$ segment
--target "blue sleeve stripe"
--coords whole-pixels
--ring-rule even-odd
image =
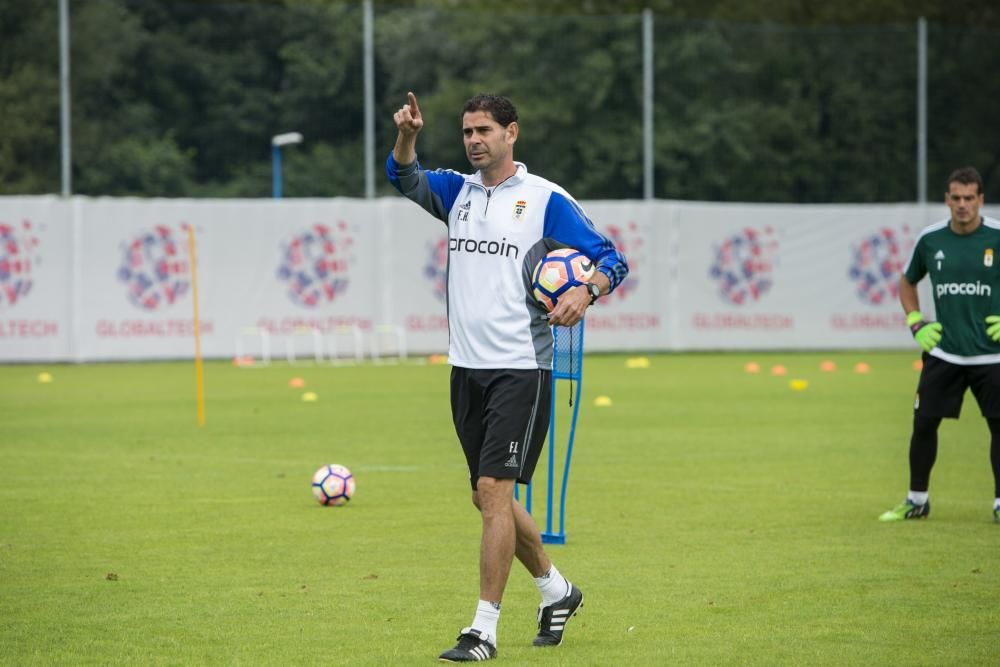
[[[445,206],[447,211],[450,211],[454,204],[465,183],[465,177],[452,170],[442,170],[426,171],[431,190],[441,198]]]
[[[624,280],[628,273],[628,267],[624,256],[619,252],[608,238],[597,231],[593,223],[584,213],[581,207],[573,200],[557,192],[552,192],[546,207],[543,228],[543,237],[552,239],[560,243],[578,250],[591,259],[595,264],[597,269],[608,277],[612,291]]]
[[[446,170],[427,171],[421,168],[418,162],[400,167],[390,151],[386,161],[386,173],[389,181],[400,193],[420,205],[433,215],[447,222],[450,211],[465,183],[465,177],[457,172]]]
[[[385,171],[390,184],[398,191],[402,194],[405,194],[400,178],[399,171],[399,165],[395,160],[392,152],[390,150],[385,163]],[[416,167],[419,169],[419,162]]]

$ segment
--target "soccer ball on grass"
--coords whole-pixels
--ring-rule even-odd
[[[347,467],[336,464],[325,465],[315,472],[312,478],[312,490],[315,497],[320,504],[328,506],[338,506],[346,504],[352,497],[355,491],[355,480],[353,475]]]
[[[532,286],[535,297],[549,312],[555,307],[560,296],[573,287],[586,283],[594,272],[593,262],[577,250],[570,248],[562,248],[550,252],[538,262],[533,273]]]

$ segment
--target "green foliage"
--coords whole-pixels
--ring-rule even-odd
[[[4,125],[0,135],[0,195],[59,192],[60,165],[59,156],[59,79],[57,21],[54,3],[46,3],[43,7],[31,9],[28,3],[2,3],[0,7],[0,73],[0,116]]]
[[[477,595],[479,525],[448,407],[448,367],[427,365],[239,368],[215,361],[206,365],[207,426],[197,428],[191,363],[63,365],[46,367],[54,382],[36,383],[41,366],[0,366],[0,458],[4,463],[0,519],[0,664],[304,664],[429,665],[471,619]],[[996,544],[1000,527],[992,523],[987,427],[970,404],[961,420],[944,423],[932,487],[934,513],[925,521],[883,525],[876,517],[903,498],[916,352],[831,355],[841,370],[821,374],[819,354],[653,355],[649,369],[626,370],[623,356],[588,356],[568,493],[567,545],[548,549],[559,568],[584,589],[588,602],[567,631],[565,645],[541,655],[531,647],[538,594],[520,564],[513,568],[500,622],[500,659],[510,664],[595,665],[993,665],[1000,656]],[[310,497],[309,478],[320,465],[336,462],[350,466],[358,478],[357,496],[346,508],[322,508]],[[765,371],[775,362],[811,384],[801,392]],[[761,375],[742,372],[749,358],[765,367]],[[862,358],[872,369],[862,376],[849,371]],[[304,390],[286,386],[293,374],[305,378]],[[593,407],[597,395],[611,396],[612,407]],[[305,389],[320,395],[314,404],[299,400]],[[543,495],[544,475],[537,475],[536,504]],[[556,414],[569,413],[561,393]]]
[[[388,13],[377,22],[380,55],[398,57],[404,62],[435,63],[411,76],[408,68],[387,71],[385,90],[391,103],[384,116],[383,137],[395,137],[390,114],[403,103],[408,89],[417,93],[426,122],[417,146],[421,161],[428,166],[456,168],[465,162],[461,139],[460,112],[464,101],[478,92],[496,92],[510,96],[518,105],[521,133],[514,155],[534,172],[562,183],[578,197],[600,198],[641,196],[641,107],[634,104],[641,87],[640,26],[637,16],[609,19],[559,17],[539,22],[535,17],[509,17],[498,23],[479,23],[474,14],[459,12],[443,15],[420,12],[420,16],[451,37],[440,41],[403,39],[403,33],[413,31],[406,10]],[[540,57],[539,50],[550,52],[554,57]],[[401,43],[402,54],[390,54]]]
[[[976,166],[983,175],[987,201],[996,201],[1000,196],[1000,140],[992,131],[998,125],[983,95],[990,95],[997,80],[994,74],[1000,67],[1000,56],[996,31],[977,26],[955,30],[933,25],[928,27],[929,59],[941,65],[930,70],[929,89],[936,92],[929,99],[929,121],[937,131],[930,134],[928,152],[940,158],[929,162],[928,195],[931,201],[941,201],[946,190],[945,181],[955,167],[969,165]]]
[[[119,139],[97,143],[87,154],[101,168],[82,169],[75,189],[80,192],[141,196],[151,191],[157,192],[159,196],[176,197],[188,194],[192,185],[193,158],[194,149],[180,149],[171,132],[163,138],[128,135]]]
[[[658,191],[668,198],[746,201],[880,201],[907,198],[915,183],[910,167],[915,151],[915,119],[913,112],[915,73],[911,66],[912,28],[887,26],[874,30],[820,28],[780,29],[750,26],[667,24],[658,34],[657,98],[667,101],[658,107],[657,136]]]
[[[916,17],[930,19],[930,192],[954,167],[972,163],[984,173],[988,200],[1000,196],[1000,131],[985,100],[996,96],[1000,15],[990,3],[880,0],[864,3],[803,3],[786,0],[728,1],[513,0],[496,6],[458,0],[375,1],[376,147],[379,164],[396,137],[391,117],[410,89],[418,94],[428,122],[417,147],[425,166],[467,169],[457,124],[462,101],[486,89],[510,95],[520,107],[522,134],[515,155],[533,171],[566,187],[577,198],[634,198],[642,196],[642,10],[649,7],[655,14],[655,195],[661,198],[793,202],[875,202],[912,200],[916,194]],[[271,0],[199,3],[145,0],[93,0],[71,4],[73,191],[93,195],[202,196],[269,196],[271,135],[299,130],[306,143],[286,149],[286,196],[360,196],[364,193],[362,3],[344,0]],[[51,192],[59,190],[58,18],[54,2],[29,12],[27,3],[5,3],[0,9],[0,104],[6,128],[0,135],[0,194]],[[378,193],[392,192],[377,172]]]

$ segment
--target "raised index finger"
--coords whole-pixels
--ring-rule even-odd
[[[415,117],[420,116],[420,112],[416,96],[412,92],[408,92],[408,100],[411,114]]]

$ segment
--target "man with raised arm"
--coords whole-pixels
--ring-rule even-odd
[[[579,205],[562,187],[529,173],[524,164],[514,161],[513,149],[518,137],[517,109],[507,97],[480,94],[465,102],[461,119],[466,155],[475,171],[471,176],[448,170],[426,170],[417,162],[416,139],[425,122],[414,93],[393,116],[399,135],[385,166],[389,180],[401,193],[447,224],[449,239],[447,290],[452,419],[469,468],[473,504],[480,510],[482,522],[479,599],[471,624],[460,631],[457,644],[440,655],[443,661],[478,661],[497,657],[497,630],[503,594],[515,555],[530,573],[541,595],[535,647],[561,644],[566,624],[582,605],[584,594],[558,571],[543,548],[539,531],[530,514],[512,497],[515,483],[528,484],[537,463],[549,423],[553,342],[550,325],[574,326],[597,299],[615,289],[628,274],[627,263],[608,238],[597,232]],[[590,283],[567,291],[549,314],[532,296],[531,275],[536,263],[552,249],[573,247],[591,259],[596,269]]]

